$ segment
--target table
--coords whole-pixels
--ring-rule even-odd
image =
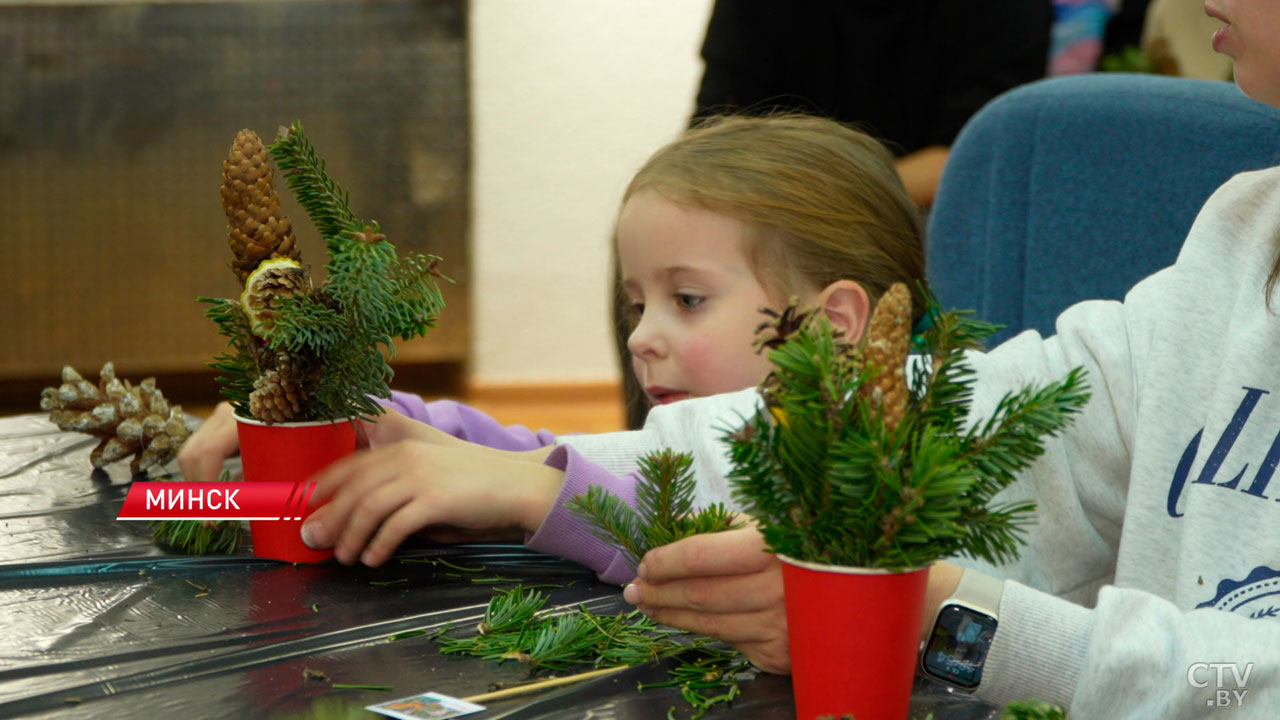
[[[427,635],[392,640],[397,633],[476,623],[497,586],[471,581],[501,577],[548,585],[549,606],[568,607],[581,602],[593,612],[610,614],[629,609],[616,586],[603,584],[581,566],[504,544],[406,546],[383,568],[344,567],[334,562],[295,566],[248,555],[187,557],[154,546],[146,523],[114,520],[130,483],[127,462],[94,471],[87,460],[96,439],[58,431],[42,414],[0,418],[0,717],[265,718],[381,718],[362,709],[367,705],[430,690],[460,697],[486,692],[493,683],[519,682],[528,676],[517,664],[442,655]],[[652,663],[561,689],[491,703],[475,720],[578,718],[664,718],[672,706],[679,718],[691,712],[674,687],[637,692],[636,683],[666,680],[666,665]],[[742,694],[730,709],[713,711],[708,717],[794,718],[789,677],[759,674],[741,683]],[[912,720],[986,720],[999,716],[992,707],[919,680],[912,701]],[[483,573],[457,573],[422,561],[432,557],[485,568]],[[330,683],[391,685],[391,692],[334,690]],[[327,680],[308,679],[303,672],[322,673]]]

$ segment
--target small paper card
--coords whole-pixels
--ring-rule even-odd
[[[425,692],[419,694],[365,707],[366,710],[403,720],[444,720],[484,710],[484,706],[479,705],[438,693],[432,692]]]

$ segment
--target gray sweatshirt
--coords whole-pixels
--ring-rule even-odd
[[[997,704],[1034,697],[1065,705],[1074,719],[1095,720],[1122,718],[1280,718],[1280,480],[1269,487],[1280,460],[1280,316],[1266,306],[1265,283],[1280,246],[1280,168],[1238,175],[1218,190],[1202,209],[1175,264],[1134,286],[1123,302],[1091,301],[1072,306],[1059,317],[1056,336],[1045,338],[1028,331],[971,360],[978,373],[973,416],[984,419],[1005,392],[1062,378],[1073,366],[1085,366],[1093,398],[1071,428],[1048,444],[1045,455],[998,499],[1035,499],[1039,512],[1019,562],[998,568],[960,559],[961,564],[1006,578],[999,623],[978,696]],[[664,445],[699,455],[699,500],[726,500],[724,430],[755,410],[759,395],[746,391],[656,408],[643,431],[566,439],[590,459],[619,472],[627,469],[637,453]]]

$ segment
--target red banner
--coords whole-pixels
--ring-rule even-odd
[[[132,483],[117,520],[301,520],[316,483],[293,482],[178,482],[147,481]]]

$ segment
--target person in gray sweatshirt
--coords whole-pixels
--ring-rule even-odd
[[[1122,301],[1087,301],[1064,311],[1051,338],[1027,332],[972,360],[978,375],[973,415],[986,416],[1006,391],[1059,379],[1075,366],[1086,367],[1093,398],[1071,427],[1047,444],[1046,453],[1001,499],[1033,499],[1040,509],[1019,562],[1002,567],[938,563],[931,572],[926,624],[931,627],[938,605],[950,597],[977,589],[998,621],[975,694],[995,704],[1037,697],[1063,706],[1078,718],[1273,718],[1280,715],[1280,479],[1271,487],[1280,458],[1280,175],[1279,167],[1240,175],[1223,184],[1201,211],[1175,264],[1138,283]],[[785,672],[789,667],[779,565],[751,528],[692,538],[649,552],[624,595],[659,621],[718,636],[738,646],[762,668]],[[1206,11],[1227,24],[1213,37],[1213,48],[1234,58],[1236,83],[1252,98],[1280,108],[1280,4],[1272,0],[1209,0]],[[746,392],[684,402],[669,410],[731,419],[750,413],[759,399]],[[718,433],[707,433],[701,453],[720,454]],[[663,443],[661,424],[647,430]]]

